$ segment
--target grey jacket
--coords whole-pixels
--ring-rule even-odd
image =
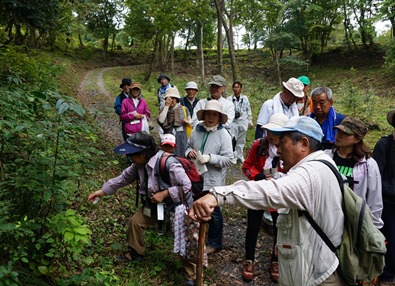
[[[233,155],[231,136],[227,130],[220,124],[215,132],[210,131],[205,145],[201,154],[210,154],[210,161],[206,164],[208,171],[202,174],[204,181],[204,186],[203,190],[208,190],[213,187],[225,185],[226,170],[228,166],[232,165]],[[187,144],[187,149],[185,153],[185,157],[192,149],[198,152],[201,148],[203,136],[206,131],[202,125],[198,124],[193,130]]]

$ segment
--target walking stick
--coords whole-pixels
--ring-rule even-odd
[[[207,223],[205,222],[200,222],[199,232],[198,249],[197,273],[197,274],[195,286],[203,286],[203,280],[204,260],[204,253],[205,243],[206,227]]]

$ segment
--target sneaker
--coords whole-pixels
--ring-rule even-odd
[[[245,263],[244,270],[242,272],[242,276],[245,281],[249,281],[253,280],[254,274],[254,264],[251,260],[247,260]]]
[[[272,280],[276,283],[277,283],[279,279],[279,275],[278,262],[273,261],[272,263],[271,261],[270,269],[270,273]]]
[[[210,246],[206,246],[206,251],[207,255],[213,254],[221,250],[220,248],[215,248]]]

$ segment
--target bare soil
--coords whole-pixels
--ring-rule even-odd
[[[224,235],[223,242],[224,246],[221,251],[209,256],[209,266],[205,273],[205,285],[215,286],[228,285],[275,285],[272,281],[269,274],[269,262],[273,240],[272,235],[264,229],[270,229],[270,227],[262,228],[258,240],[256,255],[256,268],[254,281],[248,282],[244,282],[241,276],[244,256],[244,244],[246,225],[246,210],[235,206],[221,208],[224,215]],[[113,110],[114,95],[106,89],[103,80],[103,72],[109,68],[89,71],[82,80],[78,88],[78,98],[88,112],[92,115],[107,139],[114,146],[122,142],[118,117]],[[241,165],[237,164],[228,169],[227,184],[233,183],[238,180],[244,180],[245,178],[241,171]],[[94,89],[90,90],[88,86],[94,81]]]

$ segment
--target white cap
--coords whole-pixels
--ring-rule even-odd
[[[198,88],[198,87],[197,83],[193,81],[191,81],[187,83],[185,89],[185,90],[190,89],[200,90]]]

